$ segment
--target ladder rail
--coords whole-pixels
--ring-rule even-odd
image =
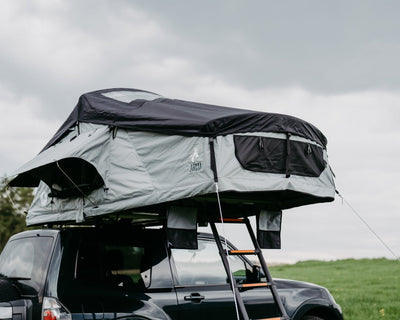
[[[248,317],[246,308],[245,307],[244,303],[240,295],[240,293],[235,283],[233,283],[233,276],[229,266],[229,263],[228,258],[222,245],[221,239],[219,235],[216,227],[214,222],[211,218],[210,220],[210,224],[220,255],[223,262],[224,267],[232,290],[235,296],[236,301],[242,317],[243,317],[243,320],[250,320]]]
[[[285,309],[281,300],[275,284],[269,270],[258,242],[256,238],[250,223],[249,219],[245,216],[244,221],[247,228],[252,241],[257,253],[258,258],[265,275],[268,283],[271,283],[270,287],[275,303],[277,304],[282,316],[283,317],[289,319]]]

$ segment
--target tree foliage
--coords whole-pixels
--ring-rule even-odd
[[[11,235],[27,229],[25,219],[25,213],[28,209],[32,201],[34,193],[33,192],[33,188],[12,188],[7,186],[7,180],[3,178],[0,184],[0,253]]]

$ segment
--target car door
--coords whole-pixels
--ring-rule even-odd
[[[210,320],[215,319],[237,319],[237,313],[233,295],[228,282],[228,278],[222,263],[215,241],[211,238],[199,238],[198,246],[198,250],[175,249],[171,249],[174,275],[174,284],[178,299],[180,319],[206,319]],[[276,308],[271,294],[269,290],[265,288],[253,288],[241,292],[248,313],[251,318],[264,318],[268,316],[276,315]],[[229,256],[229,264],[234,276],[236,283],[242,283],[253,282],[250,278],[252,270],[252,265],[247,260],[240,256]]]
[[[158,230],[125,229],[121,230],[109,226],[102,228],[71,228],[63,233],[63,256],[60,267],[59,286],[54,290],[57,294],[59,299],[70,311],[75,319],[95,320],[139,316],[146,317],[150,319],[167,319],[167,314],[172,320],[176,318],[177,301],[175,292],[173,288],[168,258],[162,231]]]
[[[232,291],[230,289],[224,269],[216,246],[214,242],[199,239],[197,250],[175,249],[170,249],[174,264],[174,285],[177,295],[179,307],[179,319],[190,319],[194,320],[207,319],[218,319],[222,320],[235,319],[235,309]]]

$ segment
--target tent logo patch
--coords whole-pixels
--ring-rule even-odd
[[[202,167],[202,163],[200,155],[199,157],[198,149],[194,147],[193,152],[190,157],[190,172],[197,172],[201,171]]]
[[[195,163],[191,163],[190,166],[190,170],[191,172],[195,172],[200,171],[202,167],[202,163],[200,162],[193,162]]]

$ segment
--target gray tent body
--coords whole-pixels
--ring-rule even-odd
[[[223,205],[236,207],[244,203],[257,208],[279,210],[313,203],[333,201],[335,193],[335,187],[326,152],[326,139],[315,127],[299,119],[278,115],[171,100],[157,96],[149,98],[146,92],[128,89],[109,89],[83,95],[73,113],[56,135],[39,155],[16,171],[10,185],[19,186],[39,186],[27,217],[27,225],[73,221],[79,223],[94,218],[122,212],[146,211],[161,204],[183,203],[189,205],[216,202],[216,180]],[[146,104],[166,103],[172,107],[170,113],[175,122],[171,126],[169,120],[157,119],[157,123],[147,115],[141,115],[141,124],[111,117],[109,122],[103,120],[100,110],[94,110],[95,118],[82,116],[82,100],[91,107],[84,106],[85,110],[93,110],[96,103],[103,98],[100,105],[114,104],[114,111],[121,107],[126,108],[139,101],[142,113]],[[205,108],[205,125],[191,122],[185,125],[185,121],[195,116],[187,112],[177,120],[174,115],[187,111],[186,104],[191,104],[197,116]],[[217,125],[210,125],[213,109],[218,110]],[[134,99],[135,93],[143,94],[140,100]],[[138,120],[131,114],[123,117]],[[125,100],[126,92],[133,100]],[[90,95],[98,100],[89,101]],[[241,212],[232,215],[252,214]],[[282,123],[275,125],[275,118]],[[226,109],[227,117],[223,119],[223,115]],[[150,119],[146,127],[146,117]],[[208,126],[213,130],[204,130]]]

